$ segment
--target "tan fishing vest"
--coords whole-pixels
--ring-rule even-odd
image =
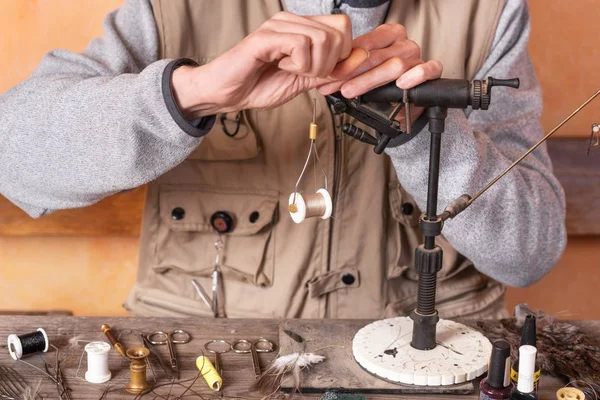
[[[274,110],[242,112],[239,131],[235,136],[226,135],[218,115],[216,125],[187,160],[149,185],[141,238],[140,267],[136,283],[125,305],[135,315],[210,316],[209,310],[195,292],[190,279],[196,279],[210,293],[210,275],[214,265],[216,233],[211,229],[210,218],[216,211],[225,211],[234,218],[234,230],[224,236],[225,245],[222,261],[225,309],[228,317],[372,318],[408,314],[416,305],[416,275],[413,268],[413,249],[422,241],[418,228],[419,211],[411,195],[401,187],[388,156],[374,154],[372,147],[343,135],[340,128],[348,117],[333,116],[324,98],[311,91]],[[488,54],[503,5],[503,0],[393,0],[385,22],[404,24],[410,37],[422,47],[422,59],[441,59],[446,78],[472,78]],[[202,65],[228,50],[281,9],[279,0],[152,0],[161,43],[161,58],[190,57]],[[444,266],[438,277],[437,306],[441,316],[482,318],[504,315],[503,287],[478,273],[469,260],[457,253],[442,237],[437,241],[444,248]],[[308,131],[313,96],[317,98],[320,133],[317,145],[334,203],[333,219],[312,218],[295,225],[287,211],[288,198],[303,167],[309,146]],[[307,194],[324,185],[322,175],[309,168],[300,188]],[[222,121],[230,135],[235,130],[236,113],[231,113]]]

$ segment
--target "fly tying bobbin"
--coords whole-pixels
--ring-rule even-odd
[[[84,349],[87,354],[88,369],[85,374],[86,381],[93,383],[104,383],[111,379],[111,373],[108,367],[108,355],[111,348],[110,344],[102,341],[95,341],[87,344]]]
[[[313,117],[309,127],[309,132],[310,146],[308,155],[301,173],[296,183],[295,190],[289,197],[288,210],[292,219],[296,223],[300,223],[307,218],[316,217],[323,219],[331,218],[333,207],[332,199],[327,189],[328,184],[326,172],[321,165],[316,144],[316,140],[318,135],[318,127],[316,123],[316,99],[313,99]],[[324,177],[325,187],[319,189],[313,194],[301,194],[298,189],[300,183],[313,153],[314,152],[315,169],[319,167]],[[316,177],[315,179],[315,187],[316,185]]]
[[[8,335],[7,341],[8,349],[11,356],[14,360],[20,360],[23,356],[39,352],[47,352],[49,348],[49,342],[48,337],[44,329],[38,327],[37,331],[19,336],[15,334]]]

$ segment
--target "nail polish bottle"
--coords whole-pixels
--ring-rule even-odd
[[[522,328],[522,334],[521,339],[520,346],[526,345],[530,345],[536,348],[536,317],[533,315],[527,315],[524,324]],[[519,357],[512,363],[511,374],[511,380],[514,386],[516,386],[518,381],[519,371]],[[537,393],[541,372],[540,368],[537,363],[535,367],[534,380],[534,387]]]
[[[524,345],[519,348],[519,373],[517,385],[513,390],[511,396],[511,400],[537,400],[537,393],[534,389],[534,379],[537,349],[530,345]]]
[[[480,389],[479,400],[505,400],[510,399],[513,386],[510,381],[510,345],[505,340],[498,340],[493,343],[492,353],[489,365],[488,373],[487,377],[482,380],[480,384]]]

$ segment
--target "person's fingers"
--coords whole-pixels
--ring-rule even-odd
[[[352,35],[350,22],[348,16],[338,15],[326,16],[304,17],[285,12],[282,12],[275,15],[271,21],[281,21],[288,24],[310,27],[318,31],[312,30],[311,39],[313,42],[313,48],[320,54],[315,54],[315,61],[319,66],[318,71],[310,71],[317,76],[324,76],[332,70],[339,61],[349,56],[352,46]],[[282,28],[276,24],[272,29],[277,30]],[[287,25],[287,30],[294,29],[291,25]],[[293,30],[299,32],[303,30]]]
[[[391,45],[396,41],[407,39],[405,27],[398,24],[384,24],[379,26],[371,32],[358,37],[352,42],[353,47],[359,47],[370,51],[387,47]]]
[[[436,79],[441,77],[443,70],[443,66],[441,62],[436,60],[431,60],[425,63],[417,65],[401,75],[397,80],[398,87],[405,89],[409,89],[426,81]]]
[[[264,63],[271,63],[279,60],[280,68],[290,72],[301,73],[309,71],[311,67],[311,42],[309,37],[303,34],[276,32],[265,30],[253,34],[248,37],[248,43],[244,50],[250,53],[250,56]]]
[[[261,32],[289,33],[305,35],[309,38],[310,44],[310,62],[308,70],[298,70],[294,72],[311,76],[325,76],[329,74],[337,62],[338,56],[333,46],[339,47],[339,43],[335,35],[330,34],[327,30],[321,29],[310,25],[291,22],[283,20],[271,19],[262,25]],[[280,45],[279,40],[275,45]],[[290,66],[284,63],[284,67]]]
[[[395,57],[386,61],[382,64],[365,73],[354,78],[345,83],[341,88],[341,92],[344,97],[349,98],[355,97],[375,88],[395,80],[416,65],[422,63],[422,60],[414,59],[404,59]]]
[[[349,56],[344,60],[339,62],[331,73],[331,77],[338,80],[342,79],[346,79],[358,69],[363,64],[368,60],[370,56],[370,52],[365,49],[359,48],[354,48]]]
[[[351,54],[353,46],[352,43],[352,30],[350,18],[346,15],[342,14],[336,15],[327,15],[307,16],[305,19],[311,20],[333,28],[340,33],[341,44],[339,54],[339,61],[347,58]]]
[[[388,47],[385,48],[372,50],[368,59],[350,75],[345,78],[350,79],[378,66],[382,64],[391,58],[398,57],[405,59],[420,59],[420,48],[417,43],[411,40],[402,40],[394,43]]]

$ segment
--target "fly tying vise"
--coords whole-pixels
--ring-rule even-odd
[[[309,129],[310,146],[307,158],[300,175],[296,183],[294,193],[290,194],[289,201],[288,210],[292,219],[296,223],[302,223],[306,218],[319,217],[322,219],[327,219],[331,217],[333,206],[332,199],[328,191],[328,182],[326,173],[320,162],[316,142],[318,134],[318,127],[316,123],[316,99],[313,99],[313,117]],[[311,159],[311,155],[314,155],[315,171],[316,172],[317,164],[324,176],[324,188],[316,189],[316,193],[306,194],[301,194],[298,188],[304,174]],[[316,185],[316,175],[315,177],[315,187]]]

